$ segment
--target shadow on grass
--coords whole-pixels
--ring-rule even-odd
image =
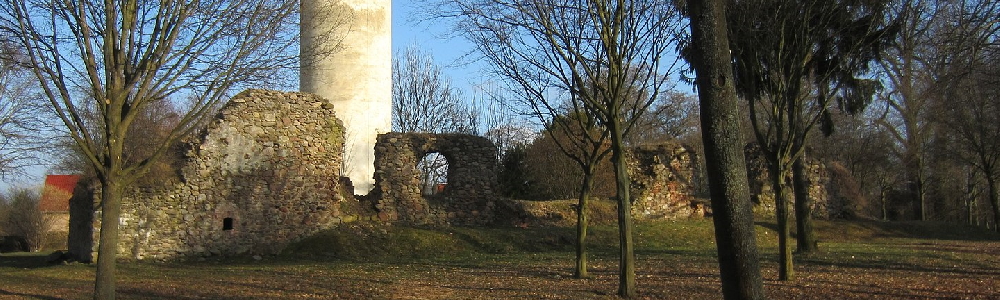
[[[816,230],[831,236],[836,240],[851,240],[875,238],[904,238],[938,240],[983,241],[1000,241],[1000,233],[984,228],[966,225],[931,221],[819,221],[814,224]],[[777,224],[772,220],[755,222],[756,226],[777,232]],[[792,238],[796,236],[794,223],[790,223]]]
[[[17,299],[31,299],[54,300],[65,300],[62,298],[53,297],[41,295],[36,295],[20,293],[13,292],[0,288],[0,296],[15,296],[20,297]]]
[[[56,264],[47,263],[47,254],[43,253],[26,253],[22,252],[20,253],[10,253],[0,254],[0,267],[5,267],[25,269],[35,269],[56,266]]]
[[[841,269],[886,270],[909,272],[918,272],[939,274],[944,273],[949,273],[973,277],[984,276],[1000,276],[1000,270],[992,269],[973,269],[954,267],[938,267],[928,266],[912,263],[882,261],[833,261],[823,260],[803,259],[801,263],[816,266],[833,267]],[[818,270],[812,272],[828,272],[826,271]]]
[[[717,251],[713,248],[711,249],[637,249],[633,252],[638,255],[656,256],[663,255],[670,255],[691,258],[706,258],[717,259]]]

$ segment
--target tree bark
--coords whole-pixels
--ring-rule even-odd
[[[991,174],[987,173],[985,177],[987,181],[990,195],[990,201],[992,206],[993,214],[994,225],[993,229],[1000,232],[1000,194],[998,194],[997,185],[995,177]]]
[[[726,16],[726,0],[688,1],[691,25],[692,43],[692,64],[696,71],[696,82],[699,92],[700,110],[707,177],[709,184],[723,295],[726,300],[749,299],[765,299],[759,263],[750,197],[740,125],[740,113],[736,96],[729,50]]]
[[[116,282],[115,278],[116,268],[117,248],[119,240],[119,224],[121,209],[121,199],[123,188],[115,178],[102,179],[101,218],[101,230],[100,232],[94,295],[94,300],[111,300],[115,299]]]
[[[778,232],[779,262],[779,280],[784,281],[790,281],[794,280],[794,271],[792,251],[789,239],[791,234],[788,209],[789,205],[788,200],[791,193],[788,186],[785,182],[787,171],[776,167],[774,163],[769,163],[769,169],[771,174],[772,186],[774,193],[776,206],[775,207]]]
[[[589,277],[587,266],[587,262],[586,241],[588,226],[587,210],[592,187],[594,182],[593,167],[590,166],[591,170],[585,172],[580,190],[577,211],[577,223],[576,254],[576,269],[573,277],[580,279]]]
[[[797,232],[797,252],[802,253],[807,253],[816,251],[818,247],[814,230],[812,215],[811,200],[809,196],[805,167],[804,158],[800,157],[792,164],[795,211]]]
[[[967,217],[968,225],[975,226],[976,222],[974,212],[974,208],[976,205],[977,196],[976,185],[975,170],[970,168],[967,172],[966,189],[965,195],[966,212]]]
[[[919,165],[920,171],[919,171],[916,184],[917,186],[916,188],[917,192],[919,211],[919,221],[928,221],[927,208],[926,194],[925,183],[925,177],[922,170],[923,166],[922,161]]]
[[[612,162],[615,170],[618,204],[618,218],[620,245],[620,270],[618,295],[623,298],[630,299],[636,296],[635,264],[632,232],[631,201],[629,193],[630,181],[627,171],[624,153],[624,144],[620,118],[613,118],[610,123],[609,130],[611,134],[612,150]]]
[[[915,218],[920,221],[926,221],[927,218],[925,182],[925,175],[923,171],[924,165],[921,155],[922,150],[913,150],[911,154],[907,155],[906,161],[908,161],[905,166],[908,180],[909,178],[908,189],[912,194],[913,200],[916,205]],[[910,146],[919,149],[921,146]]]

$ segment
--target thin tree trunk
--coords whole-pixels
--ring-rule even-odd
[[[629,192],[630,182],[624,155],[624,144],[620,119],[614,118],[610,123],[609,129],[611,133],[612,149],[612,161],[614,166],[617,186],[619,235],[620,241],[620,271],[618,295],[623,298],[630,299],[636,296],[635,264],[632,231],[631,202]]]
[[[774,192],[776,207],[775,206],[779,243],[779,280],[786,281],[790,281],[794,280],[794,274],[792,250],[789,243],[790,233],[789,214],[788,210],[789,206],[788,200],[790,195],[790,191],[787,184],[785,184],[786,172],[771,163],[770,170],[771,170],[772,188]]]
[[[992,205],[993,215],[993,229],[1000,232],[1000,194],[998,194],[997,185],[996,180],[992,174],[986,174],[986,179],[988,184],[990,196],[990,201]]]
[[[912,182],[909,188],[915,198],[916,206],[917,204],[916,218],[921,221],[927,221],[927,215],[925,191],[924,183],[925,177],[923,170],[923,163],[922,158],[919,157],[919,154],[911,154],[912,163],[908,164],[907,169],[908,167],[909,178]]]
[[[587,214],[591,190],[594,181],[593,170],[585,172],[579,195],[577,210],[577,227],[576,250],[576,269],[574,275],[575,278],[588,278],[587,262],[586,241],[588,226],[588,221]]]
[[[746,167],[739,118],[738,102],[736,96],[729,49],[726,15],[726,0],[688,1],[693,51],[692,64],[696,70],[696,83],[698,87],[702,132],[706,162],[706,170],[709,186],[723,297],[727,300],[750,300],[765,299],[760,269]]]
[[[918,200],[919,206],[920,221],[927,221],[927,207],[925,185],[925,179],[922,171],[918,174],[917,183]],[[921,169],[922,169],[922,162],[919,165]]]
[[[881,216],[883,221],[888,221],[887,204],[888,199],[887,194],[887,188],[883,186],[883,187],[880,188],[880,200]]]
[[[794,161],[792,168],[793,174],[794,195],[797,235],[797,251],[800,253],[809,253],[817,250],[817,245],[816,238],[813,226],[811,202],[808,191],[807,178],[805,170],[804,158],[800,157]]]
[[[966,192],[965,198],[967,213],[967,224],[971,226],[975,226],[974,217],[974,211],[973,209],[976,202],[976,192],[975,171],[970,169],[967,173]]]
[[[122,187],[116,178],[110,178],[102,181],[101,216],[101,226],[97,264],[94,299],[97,300],[111,300],[115,299],[116,282],[115,278],[116,268],[117,248],[119,240],[119,224],[121,209],[121,205]]]

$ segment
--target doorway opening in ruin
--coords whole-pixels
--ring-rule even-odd
[[[437,152],[432,152],[426,154],[416,165],[420,178],[421,194],[425,196],[430,196],[442,193],[446,188],[447,184],[449,163],[446,156]]]

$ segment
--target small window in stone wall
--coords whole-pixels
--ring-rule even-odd
[[[224,218],[223,221],[223,230],[226,231],[232,230],[234,225],[233,218]]]
[[[433,152],[425,155],[417,164],[417,169],[420,175],[421,191],[422,195],[429,196],[443,192],[447,183],[449,163],[446,157],[442,153]]]

